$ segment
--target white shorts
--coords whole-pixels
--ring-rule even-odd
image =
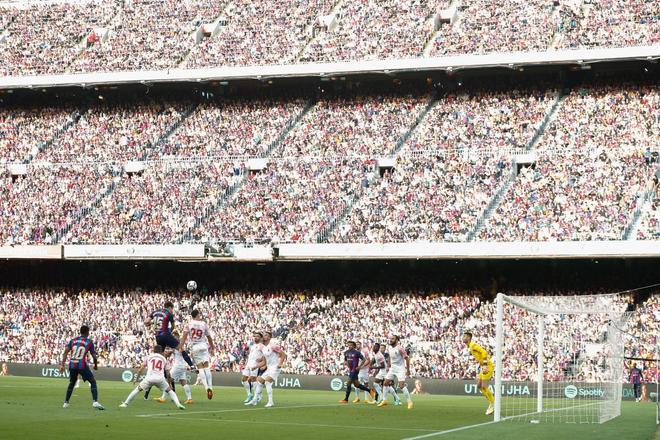
[[[169,384],[167,382],[164,377],[146,377],[140,382],[139,387],[144,391],[148,390],[150,387],[155,386],[164,391],[169,388]]]
[[[399,382],[403,382],[407,379],[405,367],[391,367],[387,372],[385,379],[393,381],[396,379]]]
[[[192,347],[192,353],[193,362],[197,365],[203,363],[207,363],[210,361],[210,357],[207,344],[201,343],[203,344],[197,344]]]
[[[369,381],[369,370],[360,370],[358,376],[358,381],[364,383],[368,383]]]
[[[264,373],[263,373],[262,377],[265,378],[269,377],[273,379],[273,381],[276,381],[279,376],[280,372],[280,368],[276,366],[271,366],[273,367],[268,367]]]
[[[173,366],[171,370],[170,369],[170,374],[173,380],[177,382],[183,380],[188,380],[187,369],[185,366]]]
[[[375,376],[375,379],[378,380],[384,380],[386,377],[386,370],[387,369],[383,368],[379,370]]]
[[[242,375],[246,377],[257,377],[258,375],[258,368],[254,368],[254,369],[245,367],[242,371]]]

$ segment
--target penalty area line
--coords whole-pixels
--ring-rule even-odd
[[[245,408],[235,409],[221,409],[215,410],[175,412],[159,413],[143,414],[135,415],[135,417],[140,417],[142,418],[176,416],[186,414],[208,414],[221,413],[242,412],[264,410],[290,409],[309,408],[332,407],[340,407],[346,405],[336,404],[322,404],[320,405],[307,405],[285,406],[275,406],[270,408],[260,407],[255,408],[250,406]]]
[[[428,434],[412,437],[407,437],[402,440],[417,440],[435,437],[457,432],[474,428],[485,426],[496,423],[498,423],[494,421],[491,421],[472,425],[468,425],[456,428],[440,431],[435,432]]]

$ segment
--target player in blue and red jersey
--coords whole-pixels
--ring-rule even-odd
[[[154,310],[145,321],[146,326],[154,325],[156,329],[155,335],[156,343],[164,348],[163,350],[168,347],[175,350],[179,347],[179,341],[173,334],[175,325],[174,316],[174,306],[172,302],[167,301],[162,309]],[[193,366],[193,363],[186,351],[182,351],[182,355],[186,363]]]
[[[98,393],[96,381],[92,372],[89,367],[88,358],[88,354],[92,355],[95,371],[97,368],[98,362],[97,357],[93,343],[89,338],[89,326],[83,325],[80,329],[80,336],[74,338],[69,341],[63,353],[59,372],[64,373],[67,358],[69,358],[69,383],[63,408],[68,408],[70,398],[79,375],[86,381],[90,383],[93,400],[93,408],[101,410],[105,409],[98,401]]]
[[[358,378],[360,369],[367,367],[369,362],[362,354],[361,352],[356,349],[356,343],[353,341],[348,341],[347,346],[348,350],[344,353],[344,362],[349,371],[349,380],[347,383],[346,394],[344,399],[339,401],[338,403],[347,404],[352,390],[352,386],[371,393],[372,399],[375,394],[375,392],[359,382]]]
[[[173,302],[165,302],[163,309],[154,310],[145,321],[146,326],[154,325],[156,330],[155,336],[157,344],[162,346],[164,350],[167,347],[174,349],[178,348],[179,342],[172,334],[175,325],[174,318],[174,309]]]
[[[630,382],[633,386],[636,402],[640,402],[642,394],[641,392],[642,386],[642,370],[638,368],[635,362],[630,369]]]

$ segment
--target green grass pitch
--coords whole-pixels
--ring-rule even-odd
[[[244,407],[245,394],[242,388],[217,388],[213,401],[207,401],[201,388],[193,386],[193,398],[197,401],[184,411],[176,410],[171,402],[164,404],[144,400],[140,394],[127,410],[117,407],[132,389],[131,384],[115,382],[99,382],[100,402],[106,406],[106,412],[91,409],[91,395],[86,384],[75,390],[68,409],[61,408],[67,382],[63,380],[9,377],[0,379],[0,439],[130,439],[163,434],[170,439],[193,439],[205,438],[278,440],[283,439],[402,439],[424,436],[428,438],[520,440],[549,439],[568,439],[631,440],[656,438],[655,405],[646,403],[624,402],[621,417],[601,425],[585,424],[531,424],[506,422],[441,434],[434,433],[491,421],[483,414],[487,403],[482,397],[415,396],[415,408],[409,411],[405,406],[380,408],[362,404],[338,405],[343,393],[275,389],[276,408],[271,409]]]

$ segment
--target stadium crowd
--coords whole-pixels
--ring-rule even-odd
[[[610,0],[604,1],[574,2],[567,2],[560,7],[559,15],[557,47],[564,48],[622,47],[631,46],[648,46],[658,44],[660,40],[660,23],[657,6],[653,1],[643,0]]]
[[[656,116],[660,110],[660,96],[655,87],[631,86],[624,89],[594,86],[590,88],[577,88],[567,96],[536,146],[537,160],[533,166],[523,168],[501,203],[493,213],[480,233],[479,239],[504,241],[521,240],[619,240],[642,194],[653,185],[655,165],[646,160],[645,153],[651,147],[656,147],[660,125]]]
[[[359,340],[369,346],[374,342],[384,342],[389,334],[399,334],[409,353],[414,377],[453,379],[474,377],[476,370],[461,339],[462,332],[472,330],[482,345],[493,354],[494,347],[494,302],[480,299],[478,292],[462,291],[441,293],[392,290],[388,292],[360,291],[344,296],[328,291],[223,291],[200,295],[183,294],[168,290],[143,291],[136,290],[20,289],[3,288],[1,292],[0,325],[0,361],[56,364],[64,343],[77,331],[79,317],[86,317],[99,353],[101,366],[135,367],[152,342],[154,329],[144,327],[143,321],[151,311],[160,308],[166,299],[175,299],[176,325],[180,332],[192,307],[201,310],[215,338],[217,350],[214,356],[214,367],[220,371],[240,371],[246,357],[252,331],[270,328],[290,355],[284,371],[307,374],[343,374],[341,358],[347,338]],[[588,345],[602,343],[608,320],[594,316],[595,321],[566,319],[566,315],[554,315],[546,321],[547,348],[554,356],[546,356],[547,380],[571,379],[600,381],[602,372],[592,361],[587,350]],[[530,335],[535,333],[537,317],[522,310],[507,308],[505,312],[505,362],[502,378],[522,380],[535,377],[534,364],[535,344],[529,344]],[[656,293],[639,306],[627,328],[633,339],[626,342],[627,355],[645,357],[656,356],[660,298]],[[555,304],[568,296],[540,298]],[[623,297],[616,302],[623,311],[629,298]],[[650,369],[645,376],[652,379]]]
[[[497,52],[523,52],[548,50],[553,39],[555,29],[552,17],[554,3],[543,0],[511,0],[504,2],[494,2],[487,0],[463,2],[458,9],[458,16],[455,22],[446,22],[441,24],[433,42],[431,56],[466,54],[483,54]]]
[[[30,156],[34,157],[47,142],[54,138],[57,132],[63,129],[66,123],[74,120],[77,112],[73,108],[44,106],[38,108],[34,107],[16,108],[0,108],[0,163],[21,163]]]
[[[650,205],[646,211],[642,213],[642,217],[636,234],[637,239],[652,240],[656,240],[660,239],[660,183],[656,182],[656,183]]]
[[[367,0],[341,2],[335,17],[338,21],[336,25],[321,23],[318,27],[318,34],[305,49],[301,58],[301,62],[328,62],[396,58],[412,58],[421,56],[432,29],[432,17],[438,10],[446,8],[450,2],[446,0],[383,0],[376,2]]]
[[[511,165],[505,157],[488,160],[469,161],[457,156],[451,155],[447,157],[400,157],[394,168],[367,188],[349,214],[333,232],[330,242],[379,242],[442,241],[466,241],[468,233],[475,227],[477,219],[492,197],[494,192],[509,175],[506,169]]]
[[[304,2],[293,0],[268,0],[256,2],[249,0],[232,0],[222,15],[220,28],[217,33],[193,48],[186,62],[187,67],[196,68],[201,67],[287,64],[294,63],[312,35],[312,27],[317,17],[327,14],[333,8],[334,0],[308,0]]]
[[[264,157],[269,146],[282,132],[294,117],[302,112],[304,105],[303,101],[296,98],[281,100],[256,99],[212,101],[201,103],[162,145],[162,154],[166,157],[214,157],[223,156]]]
[[[643,195],[652,188],[656,167],[659,103],[656,87],[641,85],[594,85],[576,88],[560,99],[554,89],[475,90],[450,93],[434,98],[405,90],[397,94],[351,93],[337,97],[321,94],[316,103],[296,98],[212,99],[132,99],[120,102],[113,96],[80,106],[3,108],[0,112],[0,175],[14,202],[0,201],[5,222],[18,225],[3,231],[2,243],[38,243],[55,238],[31,231],[65,231],[62,243],[178,242],[185,234],[196,242],[224,240],[269,240],[315,242],[320,238],[335,242],[434,241],[465,241],[495,194],[513,177],[515,154],[526,152],[556,101],[557,112],[534,147],[535,163],[522,168],[476,238],[483,240],[535,240],[620,239]],[[87,180],[50,170],[50,183],[35,174],[61,167],[80,175],[101,177],[89,187],[71,184]],[[637,233],[653,237],[654,214],[644,214]],[[32,157],[25,175],[15,175],[4,165]],[[144,161],[144,171],[131,169],[132,161]],[[263,158],[262,165],[245,163],[249,157]],[[211,188],[197,195],[197,190],[212,182]],[[61,226],[63,220],[79,223]],[[389,155],[393,163],[380,162]],[[163,205],[158,198],[171,200]]]
[[[302,2],[291,0],[228,0],[220,1],[132,0],[128,1],[71,0],[59,2],[4,3],[0,10],[0,44],[3,54],[0,76],[109,71],[147,70],[192,67],[238,66],[307,62],[321,62],[422,57],[427,46],[431,56],[521,51],[540,51],[562,48],[619,47],[657,44],[660,40],[660,23],[655,2],[647,0],[572,1],[552,2],[541,0],[510,0],[495,3],[484,0],[455,3],[457,11],[455,20],[436,20],[437,14],[453,3],[446,0],[363,0],[349,1],[317,0]]]

